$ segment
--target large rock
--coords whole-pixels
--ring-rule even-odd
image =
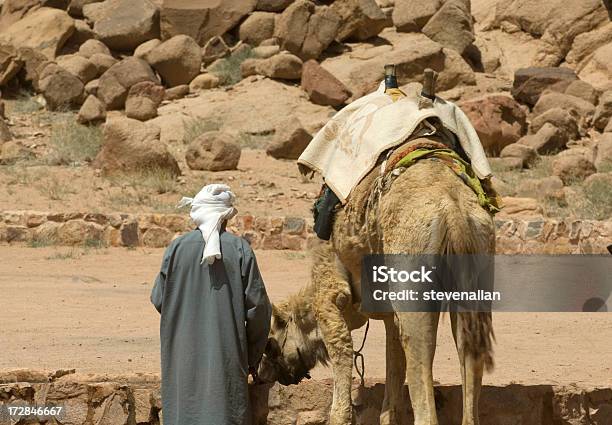
[[[302,68],[303,64],[300,58],[294,55],[287,53],[281,53],[266,59],[259,59],[255,60],[255,71],[257,74],[264,75],[270,78],[292,80],[300,80],[302,73]]]
[[[148,63],[141,59],[133,57],[128,57],[114,65],[100,77],[98,92],[98,97],[105,105],[108,110],[119,109],[123,108],[130,88],[137,83],[144,81],[160,83]]]
[[[16,76],[23,66],[23,61],[19,57],[18,53],[14,47],[10,45],[4,45],[0,44],[0,87],[4,86]]]
[[[287,119],[276,132],[274,140],[268,147],[266,151],[268,155],[278,159],[297,159],[306,148],[312,139],[312,135],[306,130],[299,120],[291,119]]]
[[[469,66],[456,51],[444,48],[424,35],[415,33],[398,33],[387,28],[379,36],[386,41],[375,45],[368,43],[353,44],[351,53],[327,58],[321,62],[322,66],[346,85],[353,95],[352,100],[361,97],[375,90],[384,78],[384,65],[388,63],[395,63],[399,82],[403,84],[410,82],[422,82],[424,68],[431,68],[440,73],[437,85],[439,91],[447,90],[458,85],[474,85],[476,81],[474,73]]]
[[[202,46],[210,39],[215,36],[221,36],[234,27],[247,15],[255,9],[258,0],[234,0],[212,1],[190,0],[163,0],[160,15],[161,34],[163,41],[180,34],[185,34],[196,40],[198,44]]]
[[[422,29],[424,34],[446,47],[452,48],[462,54],[465,52],[466,48],[472,44],[475,40],[471,14],[470,13],[470,2],[465,0],[446,0],[441,7],[432,17]]]
[[[132,86],[129,91],[125,107],[126,117],[144,121],[151,119],[157,116],[157,110],[165,95],[164,87],[149,81],[143,81]]]
[[[517,142],[527,130],[526,115],[519,105],[515,100],[508,96],[500,94],[487,95],[461,103],[460,106],[472,123],[477,132],[480,139],[485,150],[489,155],[496,156],[500,153],[505,146]]]
[[[289,6],[294,0],[257,0],[256,10],[260,11],[273,12],[281,12]]]
[[[612,90],[612,41],[598,48],[584,67],[582,67],[579,74],[581,78],[601,90]]]
[[[547,122],[564,132],[568,140],[574,140],[578,139],[580,134],[579,130],[577,114],[572,110],[566,110],[559,108],[552,108],[532,119],[530,126],[530,132],[534,134],[539,132],[539,131]]]
[[[93,28],[99,40],[111,49],[122,51],[132,51],[140,44],[150,39],[159,38],[159,18],[157,6],[147,0],[107,0],[101,3],[95,3],[84,6],[83,12],[94,24]]]
[[[542,215],[543,209],[538,200],[533,198],[517,197],[503,197],[504,206],[498,216],[502,217],[507,216],[534,217],[538,217]]]
[[[600,94],[601,93],[590,84],[584,81],[580,80],[576,80],[569,84],[563,93],[573,96],[577,97],[586,101],[593,105],[597,105]]]
[[[574,39],[579,35],[590,31],[609,21],[609,14],[602,0],[552,0],[542,1],[520,0],[497,1],[494,24],[508,31],[514,31],[521,30],[540,40],[540,50],[538,54],[541,62],[545,62],[551,65],[558,65],[570,50]]]
[[[573,42],[571,49],[567,55],[566,58],[567,63],[579,69],[583,67],[597,49],[611,42],[612,42],[612,22],[607,23],[607,24],[588,32],[577,35]]]
[[[83,7],[88,4],[95,3],[99,3],[105,0],[71,0],[67,10],[70,15],[74,17],[83,17]]]
[[[552,165],[552,170],[553,174],[559,177],[563,181],[565,185],[570,185],[574,183],[582,181],[587,177],[597,171],[593,162],[581,149],[569,149],[557,155]]]
[[[4,2],[0,1],[0,32],[9,27],[14,23],[22,19],[26,14],[39,8],[43,2],[40,0],[4,0]]]
[[[301,87],[308,95],[311,101],[320,105],[327,105],[336,107],[342,105],[350,98],[351,94],[344,84],[321,66],[314,60],[309,60],[304,65],[302,70]]]
[[[95,66],[96,70],[96,74],[98,77],[102,75],[109,69],[119,61],[111,56],[106,54],[96,53],[89,58],[89,61]]]
[[[193,79],[189,85],[189,92],[196,93],[202,90],[204,90],[218,87],[220,84],[220,79],[214,74],[205,73],[200,75]]]
[[[563,199],[564,195],[563,190],[563,182],[558,176],[549,176],[537,179],[524,179],[520,181],[518,186],[515,191],[520,194],[540,198],[559,199]]]
[[[606,126],[609,122],[612,117],[612,90],[606,92],[601,95],[600,100],[595,112],[594,119],[594,127],[602,132]]]
[[[612,133],[606,133],[604,135],[596,146],[596,155],[594,164],[599,172],[608,172],[612,171]]]
[[[548,92],[541,95],[533,110],[534,115],[537,116],[553,108],[561,108],[568,111],[572,110],[576,112],[576,116],[579,117],[579,123],[580,127],[587,129],[590,125],[594,115],[595,107],[593,104],[577,97],[562,93],[554,92]]]
[[[79,78],[55,63],[49,63],[40,74],[39,87],[45,99],[48,109],[53,110],[63,109],[80,104],[83,100],[84,84]]]
[[[194,39],[186,35],[177,35],[162,43],[146,54],[145,58],[150,65],[161,75],[162,79],[170,88],[178,85],[189,84],[200,72],[202,60],[201,49]]]
[[[413,0],[411,1],[398,1],[395,5],[392,15],[393,23],[397,30],[403,32],[420,32],[429,20],[438,10],[442,4],[441,0]]]
[[[134,51],[133,57],[134,56],[138,58],[145,59],[147,54],[148,54],[162,43],[160,39],[153,39],[145,42],[138,46]]]
[[[547,122],[534,134],[526,135],[517,142],[535,149],[538,154],[543,155],[556,153],[565,148],[569,138],[568,133],[558,128],[549,122]]]
[[[215,36],[206,42],[206,43],[202,49],[202,60],[203,64],[207,66],[217,60],[225,57],[230,55],[231,51],[229,47],[223,38],[219,36]]]
[[[56,9],[43,7],[34,11],[0,32],[0,43],[10,44],[17,48],[30,48],[38,51],[45,55],[48,59],[54,59],[74,31],[74,21],[66,12]]]
[[[74,55],[59,56],[56,60],[57,64],[72,74],[76,76],[85,84],[94,79],[98,76],[98,68],[89,60],[82,56],[74,54]]]
[[[275,27],[275,35],[280,41],[281,49],[287,50],[305,60],[310,59],[316,59],[331,43],[336,37],[341,24],[341,18],[332,8],[324,6],[317,7],[309,0],[298,0],[284,10],[279,17]]]
[[[88,124],[96,124],[102,122],[106,119],[106,110],[103,103],[93,95],[89,95],[81,107],[77,116],[77,122],[87,125]]]
[[[516,71],[512,89],[512,96],[520,102],[527,104],[532,106],[536,104],[541,94],[548,88],[554,86],[559,90],[563,90],[571,83],[577,79],[575,72],[568,68],[541,67],[543,68],[530,67],[532,68],[523,68]]]
[[[103,143],[102,148],[93,163],[94,168],[101,169],[105,175],[116,173],[140,171],[163,170],[174,175],[180,175],[180,169],[176,160],[168,151],[166,147],[159,139],[160,128],[150,123],[145,124],[137,120],[120,117],[115,117],[107,120],[103,130]]]
[[[276,14],[267,12],[253,12],[240,26],[238,32],[239,39],[253,46],[258,46],[263,41],[274,36],[274,27]]]
[[[99,40],[91,39],[84,42],[79,48],[78,54],[88,59],[95,54],[104,54],[112,57],[112,54],[108,47]]]
[[[204,133],[193,141],[187,148],[185,159],[189,168],[197,170],[219,171],[236,169],[241,155],[241,150],[239,146],[233,142],[233,137],[223,132],[214,131]]]
[[[336,39],[337,41],[352,40],[362,41],[378,35],[387,24],[387,18],[380,8],[374,0],[337,0],[332,4],[332,9],[340,16],[341,22]]]
[[[523,168],[530,168],[534,165],[538,158],[537,153],[535,149],[526,145],[518,143],[513,143],[503,148],[500,154],[500,158],[518,158],[521,160]]]

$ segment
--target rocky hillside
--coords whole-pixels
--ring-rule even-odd
[[[506,214],[582,216],[603,220],[612,216],[612,7],[609,0],[333,0],[225,0],[219,3],[190,0],[0,0],[0,88],[6,107],[0,102],[0,165],[37,163],[93,167],[103,176],[157,169],[176,178],[193,170],[217,172],[237,169],[243,148],[263,149],[274,159],[296,159],[318,129],[341,107],[373,90],[382,79],[384,63],[396,63],[400,85],[420,80],[426,66],[439,72],[438,89],[442,97],[458,102],[474,123],[497,174],[496,184],[506,199]],[[47,126],[37,126],[32,120],[40,106],[48,116],[68,116],[84,135],[79,139],[102,139],[92,151],[68,161],[58,160],[58,147]],[[15,107],[15,103],[26,96],[36,105],[30,113]],[[71,143],[66,135],[61,143]]]

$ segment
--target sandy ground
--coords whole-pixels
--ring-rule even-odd
[[[159,372],[158,315],[149,302],[149,293],[164,250],[154,249],[127,250],[120,248],[97,250],[85,250],[78,248],[31,248],[1,246],[0,251],[0,348],[0,370],[19,368],[53,369],[76,368],[78,372],[119,374],[129,372]],[[485,376],[485,384],[577,384],[583,386],[612,386],[612,316],[608,314],[506,314],[494,316],[497,338],[495,371]],[[259,251],[257,255],[272,300],[277,301],[298,290],[308,279],[308,260],[304,253],[274,251]],[[441,324],[435,366],[435,379],[444,384],[459,383],[460,376],[447,318]],[[381,323],[373,322],[365,348],[366,376],[371,379],[384,377],[384,330]],[[330,369],[318,368],[312,373],[316,379],[330,376]],[[355,332],[354,339],[358,344],[361,340],[361,332]]]

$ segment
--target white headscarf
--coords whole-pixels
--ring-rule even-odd
[[[222,184],[213,184],[205,186],[194,198],[183,197],[179,203],[178,208],[191,204],[191,209],[190,216],[202,233],[205,243],[201,265],[206,261],[211,264],[217,259],[221,258],[219,231],[223,223],[236,215],[237,211],[233,206],[235,200],[235,196],[230,190],[229,186]]]

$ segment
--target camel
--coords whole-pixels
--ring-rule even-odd
[[[476,195],[448,166],[439,161],[424,159],[404,170],[380,196],[375,209],[367,202],[380,170],[376,166],[353,190],[345,206],[336,213],[331,240],[315,248],[311,282],[296,295],[273,307],[272,327],[266,351],[259,370],[260,380],[277,381],[285,385],[299,383],[317,363],[332,365],[334,383],[333,398],[329,420],[330,425],[349,425],[352,419],[351,385],[352,381],[353,351],[351,331],[365,325],[368,319],[383,320],[386,332],[386,380],[385,395],[380,420],[380,424],[399,424],[401,407],[407,401],[402,393],[403,383],[407,381],[416,425],[438,425],[434,396],[432,367],[435,350],[439,313],[401,312],[372,314],[361,311],[361,261],[364,255],[375,253],[396,254],[480,254],[495,253],[495,228],[492,215],[479,205]],[[450,313],[450,321],[461,367],[463,391],[463,425],[478,425],[478,402],[484,368],[492,368],[492,348],[493,332],[490,312],[468,313]],[[431,137],[410,142],[432,142]]]

